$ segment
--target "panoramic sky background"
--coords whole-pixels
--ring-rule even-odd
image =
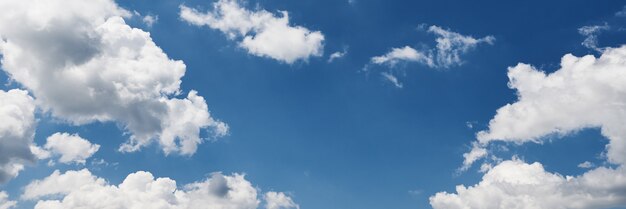
[[[322,208],[326,209],[437,208],[626,208],[626,89],[626,22],[626,8],[623,1],[481,1],[285,0],[131,0],[63,1],[8,0],[0,2],[0,56],[2,60],[0,105],[0,208]]]

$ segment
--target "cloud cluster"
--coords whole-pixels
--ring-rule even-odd
[[[6,192],[2,191],[0,191],[0,209],[8,209],[13,208],[17,205],[17,201],[13,201],[8,199],[8,195]]]
[[[301,26],[290,26],[288,12],[284,10],[280,12],[282,16],[278,17],[271,13],[265,10],[251,11],[241,6],[238,0],[219,0],[213,4],[213,11],[209,11],[204,13],[192,8],[187,7],[183,5],[180,6],[180,15],[181,19],[191,24],[198,26],[206,26],[220,31],[227,35],[230,39],[239,39],[239,46],[245,49],[251,54],[263,57],[267,57],[290,64],[300,60],[306,61],[313,56],[321,56],[323,53],[323,47],[324,35],[319,31],[313,31]]]
[[[42,148],[34,146],[31,147],[31,151],[36,155],[38,159],[46,159],[55,156],[60,156],[58,161],[65,164],[74,163],[81,164],[85,164],[86,160],[98,151],[100,147],[100,145],[92,143],[76,134],[71,135],[67,133],[55,133],[47,138],[47,142]]]
[[[529,209],[557,209],[576,208],[583,209],[615,207],[626,204],[626,176],[623,167],[615,169],[605,168],[596,169],[578,177],[563,176],[545,171],[542,165],[536,162],[529,164],[516,159],[504,161],[487,172],[480,183],[473,186],[467,187],[460,185],[456,187],[456,193],[441,192],[429,198],[434,209],[460,209],[471,208],[494,209],[510,208]]]
[[[417,50],[409,46],[406,46],[402,48],[392,48],[391,51],[386,54],[379,56],[371,57],[371,63],[376,64],[385,64],[393,66],[399,62],[418,62],[432,68],[448,68],[460,65],[463,63],[461,56],[481,43],[492,44],[496,40],[492,35],[477,39],[470,36],[466,36],[440,27],[435,25],[433,25],[428,28],[427,32],[433,34],[437,37],[435,41],[437,43],[435,48],[422,50]]]
[[[14,177],[24,168],[24,164],[33,163],[36,159],[30,149],[34,138],[36,122],[35,119],[35,104],[33,98],[29,96],[27,92],[22,90],[15,89],[7,91],[0,90],[0,183],[5,182]]]
[[[254,209],[259,207],[260,202],[257,189],[240,174],[226,175],[215,173],[205,180],[185,185],[179,188],[174,180],[167,178],[156,178],[149,172],[141,171],[130,174],[118,185],[111,185],[105,180],[94,175],[89,171],[85,169],[76,171],[68,171],[64,173],[56,171],[49,176],[41,180],[35,180],[25,187],[24,192],[21,198],[27,200],[37,200],[35,209],[53,209],[62,208],[66,209],[81,208],[149,208],[172,209]],[[289,197],[282,193],[270,192],[266,194],[268,209],[291,208],[298,207]]]
[[[27,88],[34,96],[39,107],[53,116],[76,125],[81,125],[96,122],[117,122],[130,136],[130,140],[120,147],[121,151],[135,151],[152,142],[158,142],[166,154],[177,153],[188,155],[195,153],[198,144],[202,142],[200,131],[210,129],[215,136],[221,136],[227,133],[227,125],[211,117],[204,99],[194,91],[190,91],[186,98],[175,98],[181,93],[180,84],[186,69],[183,62],[170,59],[151,39],[149,33],[127,25],[123,18],[131,16],[130,12],[118,7],[112,0],[83,1],[79,0],[53,0],[43,3],[33,0],[8,0],[0,2],[0,54],[2,54],[2,69],[15,81]]]
[[[509,87],[517,91],[518,99],[515,103],[506,105],[498,109],[487,130],[478,133],[476,146],[465,157],[464,167],[469,166],[482,157],[490,155],[483,148],[493,141],[502,141],[517,144],[532,142],[541,143],[549,136],[563,136],[587,128],[600,128],[602,135],[609,139],[605,154],[609,162],[617,167],[598,167],[578,176],[563,176],[545,171],[540,163],[528,164],[518,160],[505,161],[489,169],[479,184],[469,187],[459,186],[455,195],[443,192],[431,197],[431,204],[436,208],[606,208],[626,205],[626,127],[626,45],[618,48],[605,48],[599,58],[589,55],[580,58],[570,54],[563,56],[560,69],[548,74],[526,64],[519,64],[508,69]],[[582,163],[581,167],[589,168],[594,167],[589,163]]]

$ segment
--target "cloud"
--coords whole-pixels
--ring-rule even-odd
[[[610,26],[606,23],[603,25],[584,26],[578,29],[579,34],[585,36],[585,37],[584,41],[580,44],[587,48],[592,49],[596,51],[601,52],[603,51],[603,48],[598,47],[598,42],[597,35],[603,31],[611,29],[610,28]]]
[[[347,49],[342,50],[344,51],[339,51],[335,52],[330,55],[328,60],[326,61],[329,63],[333,62],[334,60],[339,59],[343,57],[348,53]]]
[[[47,141],[43,148],[33,147],[31,149],[39,159],[46,159],[54,155],[60,155],[59,162],[66,164],[73,163],[81,164],[85,164],[86,160],[98,151],[101,145],[91,143],[87,140],[83,138],[76,134],[71,135],[67,133],[55,133],[47,138]]]
[[[158,23],[158,16],[152,15],[147,15],[143,17],[142,20],[148,27],[152,27],[157,21]]]
[[[579,57],[569,54],[562,57],[560,69],[550,74],[538,70],[532,66],[521,63],[514,67],[510,67],[508,73],[509,81],[509,87],[517,90],[519,100],[514,103],[506,105],[497,110],[495,117],[489,123],[488,130],[482,131],[477,134],[478,142],[484,145],[492,141],[505,141],[519,144],[527,142],[540,142],[548,135],[562,136],[586,128],[601,127],[601,133],[609,139],[607,147],[607,155],[609,162],[617,164],[626,164],[626,126],[626,108],[625,104],[626,96],[626,72],[623,67],[626,60],[626,45],[619,48],[608,48],[598,59],[591,55]]]
[[[626,17],[626,6],[624,6],[621,10],[615,13],[615,16],[620,17]]]
[[[401,48],[392,48],[392,50],[385,55],[377,56],[371,58],[371,63],[378,64],[387,64],[393,66],[402,61],[407,62],[416,62],[423,63],[429,66],[435,66],[434,62],[431,56],[420,51],[418,51],[411,47],[407,46]]]
[[[187,7],[183,5],[180,6],[180,18],[185,21],[193,25],[200,26],[207,26],[213,29],[219,30],[228,36],[229,39],[238,41],[239,46],[245,49],[251,54],[262,57],[268,57],[286,63],[291,64],[299,60],[307,61],[309,57],[322,56],[324,36],[320,31],[313,31],[301,26],[291,26],[289,22],[288,11],[280,11],[282,16],[278,17],[268,11],[264,10],[251,11],[241,6],[238,0],[220,0],[213,4],[213,11],[209,11],[204,13],[192,8]]]
[[[16,201],[12,201],[8,199],[8,196],[6,192],[2,191],[0,191],[0,209],[7,209],[14,208],[17,204],[17,202]]]
[[[464,160],[463,165],[460,169],[460,171],[464,171],[468,169],[474,162],[488,155],[488,154],[487,150],[483,147],[482,147],[477,143],[472,143],[472,148],[470,152],[466,153],[463,154]]]
[[[79,208],[157,208],[166,209],[171,208],[204,209],[208,208],[233,209],[251,209],[258,208],[260,202],[257,189],[240,174],[226,175],[215,173],[205,180],[185,185],[179,188],[174,180],[167,178],[155,178],[150,172],[140,171],[130,174],[118,185],[110,185],[105,179],[94,176],[87,169],[76,171],[68,171],[64,173],[56,171],[49,176],[41,180],[35,180],[25,187],[22,199],[29,200],[37,200],[35,209],[51,209],[62,208],[66,209]],[[269,195],[277,197],[279,201],[291,199],[281,193]]]
[[[81,125],[96,122],[117,122],[131,138],[119,149],[126,152],[137,151],[142,147],[153,142],[158,142],[166,154],[177,153],[188,155],[195,153],[197,145],[203,141],[200,137],[200,130],[210,130],[215,137],[227,134],[227,125],[211,117],[204,99],[194,91],[190,91],[186,98],[176,98],[181,93],[180,84],[186,68],[182,61],[170,59],[152,40],[149,33],[127,25],[122,17],[129,17],[131,13],[119,7],[111,0],[82,1],[78,0],[51,0],[43,4],[37,3],[33,0],[9,0],[0,2],[0,52],[2,56],[2,68],[12,80],[16,81],[32,92],[39,107],[53,116],[74,125]]]
[[[392,48],[391,51],[384,55],[372,57],[371,59],[371,63],[380,65],[385,64],[392,66],[392,67],[399,62],[417,62],[432,68],[448,68],[461,65],[464,61],[460,57],[480,44],[484,43],[492,45],[495,39],[492,35],[477,39],[470,36],[467,36],[433,25],[428,28],[427,32],[433,34],[437,37],[435,40],[437,44],[435,48],[421,50],[417,50],[409,46],[406,46],[402,48]]]
[[[586,169],[591,168],[595,166],[594,164],[588,161],[586,161],[584,162],[579,164],[577,167],[581,168],[585,168]]]
[[[559,174],[547,172],[540,163],[528,164],[516,159],[502,162],[492,168],[487,166],[487,172],[480,183],[471,187],[458,186],[455,194],[441,192],[430,198],[433,208],[596,208],[626,206],[626,137],[626,69],[626,45],[618,48],[605,48],[599,59],[591,55],[579,57],[569,54],[562,57],[560,69],[548,74],[529,65],[521,63],[508,69],[509,87],[517,91],[518,100],[498,109],[495,116],[489,123],[488,130],[477,132],[477,140],[470,153],[465,155],[464,167],[480,158],[491,154],[471,155],[496,140],[516,144],[530,143],[541,143],[551,136],[561,137],[588,128],[599,128],[602,135],[610,140],[604,154],[612,167],[597,167],[579,176],[563,176]],[[578,165],[583,168],[594,167],[590,162]]]
[[[614,207],[626,204],[626,177],[623,167],[615,169],[602,168],[586,173],[581,176],[575,177],[546,172],[540,163],[528,164],[517,159],[501,162],[484,175],[480,183],[473,186],[467,187],[460,185],[456,187],[456,193],[441,192],[429,198],[434,209],[451,209],[474,208],[490,209],[513,208],[554,209],[577,208],[585,209]]]
[[[299,205],[294,202],[290,197],[281,192],[267,192],[264,196],[264,198],[266,202],[266,209],[300,209]]]
[[[403,88],[403,84],[399,82],[399,81],[396,76],[393,75],[393,74],[386,72],[382,72],[381,75],[383,78],[391,83],[397,88]]]
[[[22,90],[15,89],[7,91],[0,90],[0,183],[5,182],[12,178],[17,176],[19,172],[23,169],[25,164],[33,163],[36,159],[30,148],[32,144],[36,126],[35,115],[35,104],[33,98],[29,96],[27,92]]]

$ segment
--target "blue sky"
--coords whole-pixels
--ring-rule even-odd
[[[213,11],[214,1],[183,1],[117,0],[119,7],[138,14],[125,18],[126,24],[148,32],[153,41],[170,59],[183,61],[186,67],[180,88],[181,93],[168,98],[184,98],[192,89],[205,99],[211,117],[229,125],[228,134],[217,138],[212,127],[202,129],[200,135],[204,140],[192,155],[168,153],[155,141],[134,152],[121,152],[117,149],[134,134],[118,121],[92,121],[77,125],[40,107],[36,112],[35,144],[42,146],[48,137],[57,132],[76,134],[101,147],[85,163],[47,164],[55,158],[39,160],[26,166],[18,175],[0,185],[0,190],[7,192],[9,199],[18,201],[16,208],[32,208],[40,199],[19,199],[33,180],[46,178],[55,170],[65,171],[86,168],[95,176],[105,179],[112,185],[119,185],[131,172],[148,171],[155,176],[173,178],[179,186],[204,180],[217,171],[227,175],[240,172],[261,193],[272,191],[284,193],[301,208],[343,209],[348,208],[374,209],[381,208],[431,208],[430,197],[439,192],[455,193],[455,185],[476,185],[486,173],[479,171],[482,160],[461,171],[465,153],[471,151],[478,131],[497,130],[488,124],[500,107],[520,101],[517,91],[508,87],[507,69],[525,62],[547,73],[559,70],[562,56],[570,53],[576,56],[593,55],[597,57],[604,53],[581,45],[587,36],[579,34],[580,27],[609,25],[610,29],[597,34],[598,46],[618,48],[623,43],[625,17],[616,14],[625,6],[619,1],[521,1],[515,2],[491,1],[408,1],[356,0],[352,2],[331,0],[305,1],[248,0],[239,2],[241,7],[250,11],[266,10],[280,18],[279,11],[289,11],[289,26],[299,26],[323,33],[322,54],[307,56],[290,63],[269,56],[257,56],[238,44],[239,38],[231,38],[219,29],[191,24],[180,16],[180,4],[202,13]],[[540,162],[547,172],[578,177],[591,169],[577,166],[587,160],[598,167],[621,168],[620,160],[607,160],[605,146],[609,141],[601,132],[602,125],[584,123],[573,127],[555,125],[555,131],[530,137],[540,143],[528,143],[518,136],[484,145],[489,153],[484,161],[495,166],[501,162]],[[419,61],[400,59],[396,64],[372,62],[372,57],[384,55],[394,49],[407,46],[420,52],[435,52],[437,35],[426,30],[431,25],[474,39],[493,37],[493,43],[480,43],[460,53],[461,61],[448,67],[430,66]],[[37,89],[13,77],[3,61],[2,90],[25,89],[38,102]],[[400,89],[380,75],[384,72],[391,73],[401,84]],[[594,208],[626,206],[626,201],[618,202],[588,206]],[[158,17],[151,27],[141,20],[147,15]],[[328,62],[330,54],[346,50],[344,56]],[[297,207],[287,204],[278,208]],[[107,164],[96,165],[101,159]]]

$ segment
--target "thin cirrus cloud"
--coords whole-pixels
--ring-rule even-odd
[[[626,107],[622,104],[626,99],[626,73],[623,69],[626,62],[626,45],[618,48],[605,48],[599,59],[591,55],[579,57],[569,54],[562,57],[560,69],[550,74],[541,71],[532,66],[521,63],[508,69],[509,87],[517,91],[518,101],[501,107],[489,123],[488,130],[478,132],[476,146],[468,153],[482,152],[487,145],[495,141],[501,141],[519,144],[531,142],[540,143],[549,135],[563,136],[587,128],[600,128],[601,134],[609,140],[605,153],[608,162],[618,167],[598,167],[578,176],[564,176],[546,171],[540,162],[529,164],[517,159],[502,162],[487,170],[481,182],[471,187],[458,186],[455,193],[439,192],[429,200],[434,208],[508,208],[513,206],[525,208],[609,208],[626,204],[626,146]],[[483,153],[479,155],[466,154],[465,168],[488,154]],[[580,167],[592,168],[591,164]]]
[[[584,26],[578,29],[579,34],[584,36],[585,38],[581,45],[589,49],[590,49],[594,50],[598,52],[602,52],[603,48],[599,47],[598,44],[598,38],[597,36],[604,31],[609,30],[610,26],[606,23],[603,25],[596,25]]]
[[[32,146],[31,151],[41,160],[50,158],[54,156],[59,156],[58,162],[68,164],[74,163],[77,164],[85,164],[86,160],[98,151],[100,147],[100,145],[92,143],[76,134],[60,133],[55,133],[46,139],[46,144],[42,147]]]
[[[427,32],[437,36],[436,41],[437,43],[435,48],[420,50],[407,46],[400,48],[392,48],[390,52],[380,56],[371,57],[371,63],[381,65],[385,64],[392,66],[400,62],[417,62],[432,68],[448,68],[460,65],[463,63],[461,56],[482,43],[488,44],[492,45],[496,39],[492,36],[488,36],[478,39],[451,31],[435,25],[433,25],[428,28]]]
[[[17,89],[6,91],[0,90],[0,183],[3,183],[17,176],[21,170],[23,170],[25,164],[30,164],[35,162],[36,158],[29,148],[32,147],[36,124],[35,117],[35,105],[34,100],[26,91]]]
[[[28,201],[37,201],[34,209],[79,208],[161,208],[166,209],[183,208],[194,209],[207,208],[256,209],[262,204],[257,190],[242,174],[224,175],[215,172],[207,179],[179,187],[174,179],[166,178],[155,178],[150,172],[140,171],[130,174],[118,185],[110,185],[105,179],[95,176],[86,169],[81,170],[72,170],[62,173],[57,170],[44,179],[33,181],[25,187],[21,199]],[[299,208],[290,198],[283,193],[269,192],[265,194],[266,209],[282,209]]]
[[[487,44],[492,45],[495,41],[494,36],[488,36],[481,38],[476,38],[458,33],[435,25],[428,27],[427,32],[437,36],[435,40],[437,44],[434,48],[424,49],[418,49],[408,46],[397,48],[393,48],[385,54],[379,56],[375,56],[370,59],[370,63],[365,69],[370,65],[385,65],[393,68],[400,63],[414,62],[422,64],[432,68],[449,68],[462,65],[464,62],[462,55],[467,53],[481,44]],[[395,78],[392,71],[380,73],[385,79],[393,83],[395,87],[402,88],[401,83],[396,79],[389,79],[391,75]]]
[[[0,2],[0,52],[2,56],[2,69],[14,80],[29,90],[33,95],[39,107],[53,116],[74,125],[81,125],[96,122],[117,122],[130,136],[129,140],[119,147],[119,151],[130,152],[135,151],[153,142],[157,142],[166,154],[173,153],[188,155],[195,153],[198,144],[204,142],[199,133],[205,130],[211,131],[215,137],[227,134],[228,126],[210,115],[206,102],[197,92],[192,90],[183,98],[177,98],[181,92],[180,86],[186,67],[182,61],[170,59],[152,40],[147,32],[131,27],[125,23],[124,18],[130,17],[131,13],[119,7],[111,0],[84,1],[74,0],[67,1],[55,0],[40,4],[30,0],[8,0]]]
[[[237,40],[239,46],[247,51],[252,55],[271,58],[289,64],[299,61],[306,61],[311,57],[318,57],[323,55],[323,51],[324,35],[319,31],[311,31],[310,29],[300,26],[291,26],[289,16],[287,11],[280,11],[281,16],[277,16],[272,13],[265,10],[252,11],[242,7],[238,0],[221,0],[214,3],[212,11],[202,12],[184,5],[180,5],[180,18],[184,21],[196,26],[204,26],[221,31],[231,40]]]

